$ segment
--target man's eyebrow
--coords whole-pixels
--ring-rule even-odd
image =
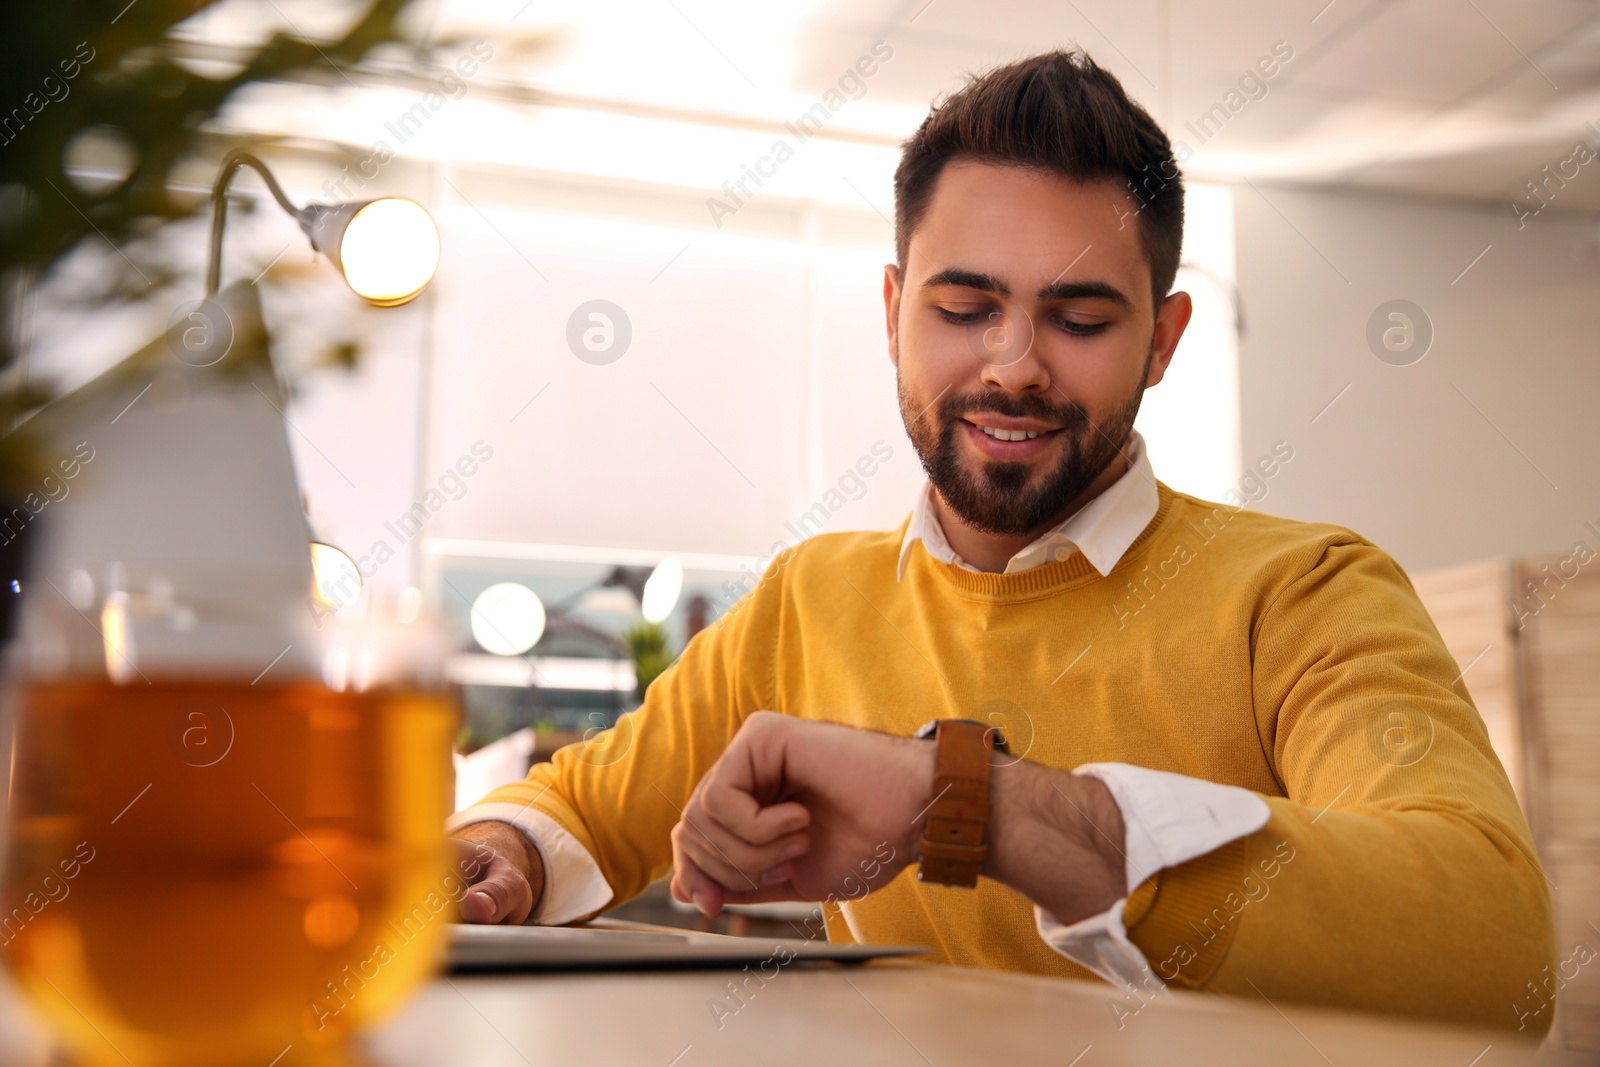
[[[1133,308],[1132,300],[1119,289],[1105,281],[1057,281],[1040,289],[1036,295],[1041,301],[1091,298],[1108,300],[1125,308]],[[1004,297],[1011,296],[1011,289],[1002,281],[985,273],[959,268],[948,268],[931,276],[925,281],[924,288],[943,286],[955,286],[974,289]]]
[[[1130,310],[1133,306],[1130,298],[1119,289],[1109,283],[1101,281],[1078,281],[1076,282],[1056,282],[1041,289],[1036,295],[1039,300],[1060,300],[1080,298],[1094,298],[1108,300]]]
[[[1012,293],[1005,283],[987,274],[960,268],[948,268],[929,277],[925,282],[923,288],[931,288],[941,286],[955,286],[975,289],[1008,298]]]

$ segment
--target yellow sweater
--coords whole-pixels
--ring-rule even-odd
[[[567,748],[486,800],[533,805],[571,832],[595,858],[620,903],[671,870],[670,832],[687,797],[750,712],[763,709],[905,735],[936,716],[1001,722],[1016,754],[1056,769],[1113,760],[1244,787],[1266,798],[1272,817],[1259,832],[1153,877],[1132,895],[1123,913],[1132,938],[1166,982],[1193,988],[1517,1028],[1530,988],[1555,958],[1550,900],[1527,826],[1456,666],[1401,569],[1379,549],[1343,528],[1284,520],[1182,496],[1161,485],[1158,514],[1107,578],[1079,555],[1015,574],[978,573],[936,562],[918,547],[896,582],[900,531],[819,535],[778,556],[757,587],[697,638],[610,735]],[[972,891],[921,885],[910,868],[883,890],[826,907],[830,939],[930,945],[942,963],[1084,978],[1091,975],[1040,940],[1029,901],[991,880]],[[1543,1033],[1553,1013],[1539,1011],[1522,1033]]]

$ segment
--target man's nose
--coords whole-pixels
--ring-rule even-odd
[[[981,330],[974,331],[971,343],[974,355],[982,364],[981,379],[986,385],[1011,392],[1042,391],[1049,388],[1050,376],[1039,351],[1036,323],[1032,316],[1020,306],[1008,305],[1000,311],[992,312]]]

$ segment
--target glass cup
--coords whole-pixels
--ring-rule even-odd
[[[350,1035],[384,1017],[437,968],[455,898],[441,826],[450,806],[450,744],[458,713],[449,701],[410,668],[428,659],[433,635],[375,611],[354,620],[329,616],[317,638],[323,678],[276,663],[260,677],[176,677],[154,671],[111,643],[118,613],[196,610],[191,605],[113,590],[101,602],[107,672],[53,670],[37,639],[15,694],[9,837],[0,899],[13,910],[0,918],[4,957],[22,989],[60,1040],[90,1062],[199,1065],[338,1062]]]
[[[351,1036],[389,1013],[438,966],[457,891],[442,823],[451,809],[451,742],[459,715],[441,686],[439,631],[414,609],[388,608],[349,588],[332,596],[314,580],[311,541],[253,289],[245,285],[219,295],[212,311],[229,326],[226,359],[189,362],[172,332],[31,420],[41,448],[80,458],[70,500],[54,504],[27,533],[39,551],[22,582],[21,628],[3,663],[10,775],[0,903],[0,957],[57,1039],[83,1062],[165,1067],[332,1063],[347,1057]]]

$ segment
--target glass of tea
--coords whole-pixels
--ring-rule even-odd
[[[299,635],[314,656],[249,640],[282,629],[274,620],[229,619],[237,646],[260,648],[254,670],[174,672],[140,647],[158,627],[204,626],[212,604],[174,595],[158,574],[126,566],[102,590],[85,574],[66,575],[56,622],[75,633],[48,635],[32,627],[15,689],[10,823],[0,901],[0,951],[24,992],[62,1042],[89,1062],[192,1065],[338,1063],[350,1035],[388,1014],[436,968],[461,884],[448,870],[441,825],[449,810],[449,752],[457,712],[415,667],[430,660],[431,634],[423,624],[370,608],[364,618],[324,617],[321,631]],[[73,655],[100,623],[98,670]]]
[[[216,297],[214,314],[229,327],[226,358],[189,362],[172,332],[33,417],[27,426],[42,457],[71,479],[71,495],[24,524],[33,547],[21,587],[21,626],[3,661],[8,780],[0,901],[0,957],[56,1039],[80,1062],[165,1067],[273,1067],[341,1062],[353,1036],[393,1010],[436,969],[462,883],[451,871],[443,822],[452,807],[450,750],[458,712],[440,687],[440,640],[413,598],[385,608],[370,591],[325,589],[311,563],[314,550],[253,286],[238,286]]]

